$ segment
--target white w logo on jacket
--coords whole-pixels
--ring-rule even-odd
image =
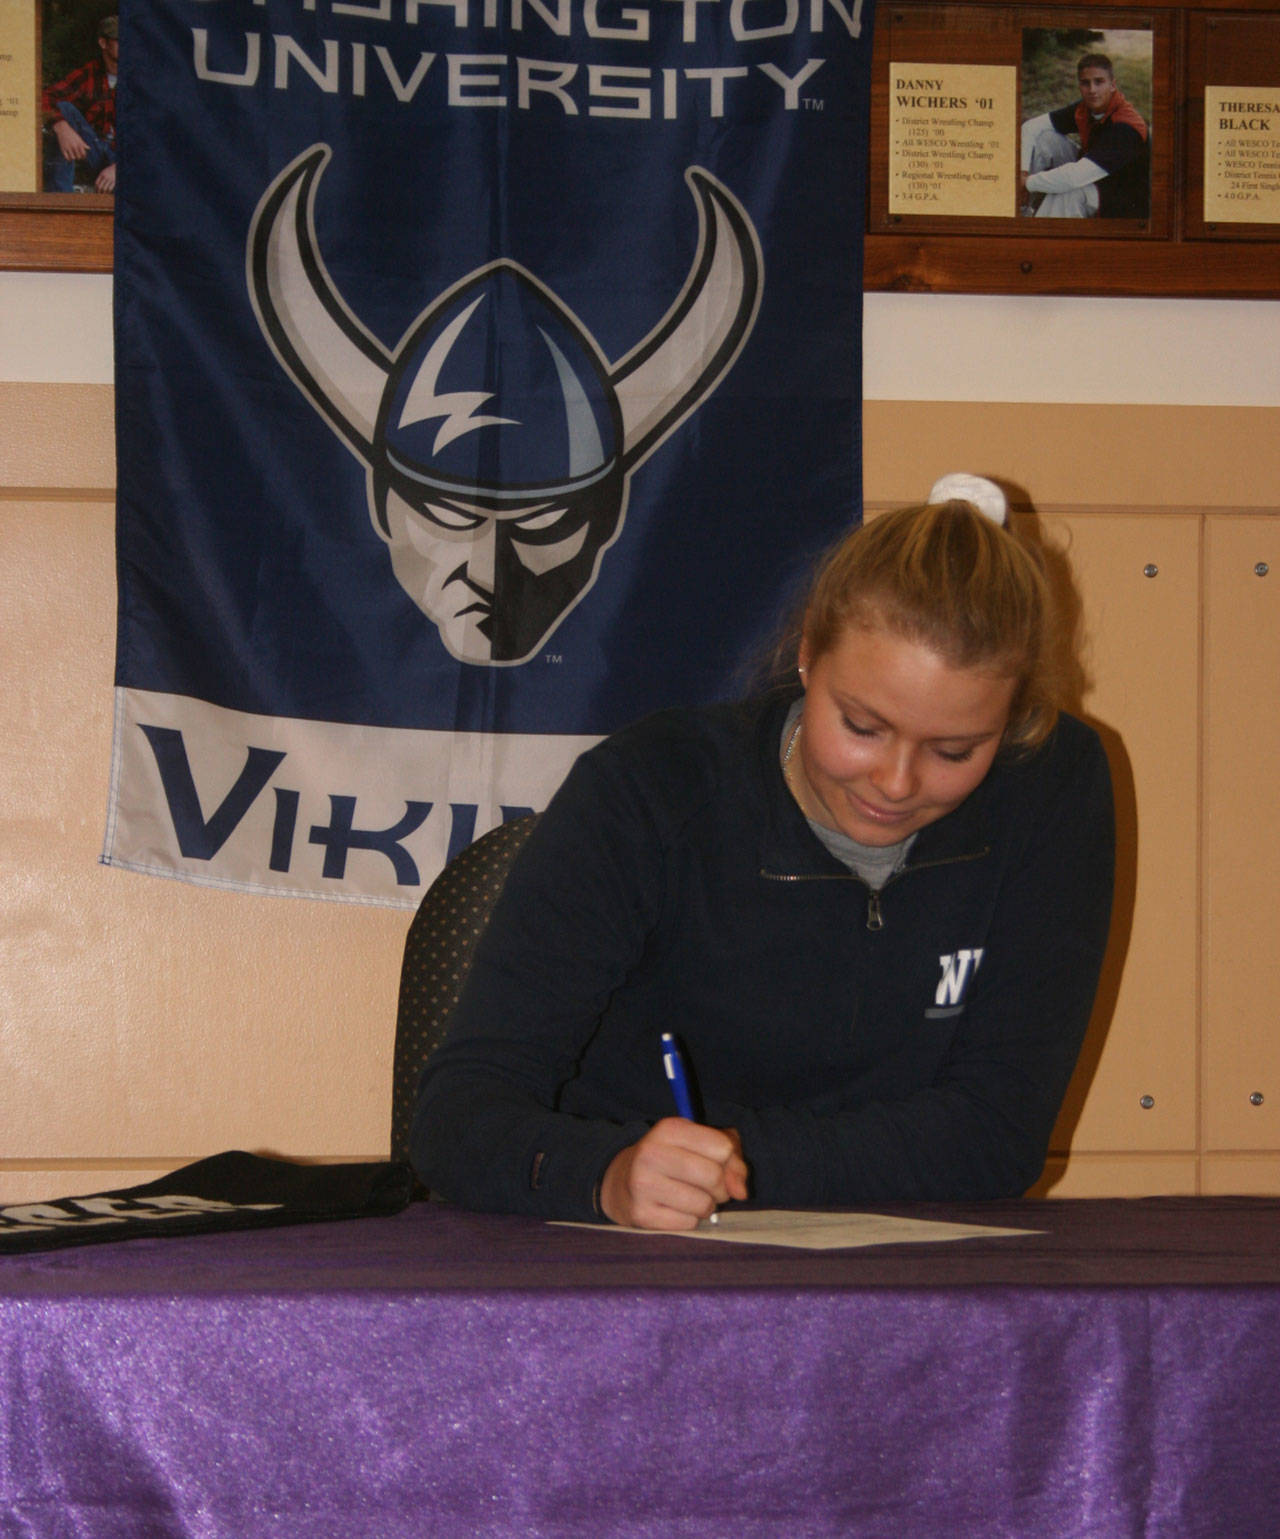
[[[955,954],[946,954],[939,957],[942,976],[935,993],[935,1005],[940,1006],[954,1006],[960,1003],[968,982],[971,969],[976,972],[983,955],[983,948],[960,949]]]

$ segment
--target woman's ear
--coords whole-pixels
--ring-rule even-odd
[[[802,687],[807,687],[807,676],[811,651],[807,637],[803,637],[798,650],[798,673]]]

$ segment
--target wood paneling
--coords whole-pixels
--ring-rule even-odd
[[[91,193],[71,197],[64,194],[0,195],[0,270],[110,272],[113,261],[113,197]]]
[[[1157,0],[1141,10],[1110,0],[1077,10],[991,3],[961,5],[901,0],[880,7],[876,20],[870,124],[868,223],[864,268],[865,289],[946,293],[1241,297],[1275,297],[1280,291],[1274,224],[1203,223],[1204,93],[1206,84],[1275,86],[1280,76],[1280,33],[1273,0]],[[1153,33],[1153,105],[1151,113],[1151,217],[1147,220],[1046,220],[1040,230],[1032,222],[1010,218],[933,218],[887,214],[888,64],[894,60],[1019,64],[1022,28],[1132,28]]]

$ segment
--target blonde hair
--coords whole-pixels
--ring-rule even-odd
[[[826,556],[811,586],[802,621],[802,637],[812,661],[836,646],[847,628],[881,629],[929,648],[951,665],[1015,679],[1010,715],[1001,745],[1004,749],[1030,751],[1052,732],[1067,689],[1055,633],[1052,595],[1040,553],[1007,529],[985,517],[966,501],[913,506],[880,516],[850,533]]]

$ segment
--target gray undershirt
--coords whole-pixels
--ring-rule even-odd
[[[914,833],[898,843],[886,846],[874,846],[863,844],[838,831],[826,827],[806,816],[806,821],[815,835],[832,856],[865,882],[873,890],[878,891],[903,863],[916,837]],[[780,758],[784,763],[784,779],[786,751],[803,708],[802,698],[793,704],[784,723],[780,743]]]

